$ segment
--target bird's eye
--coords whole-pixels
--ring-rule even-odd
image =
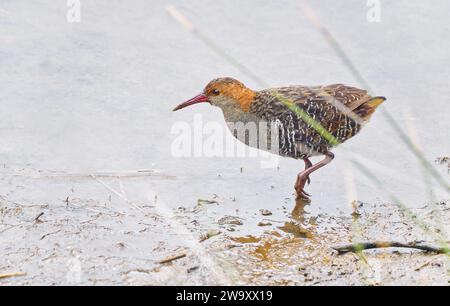
[[[215,89],[211,92],[215,95],[219,95],[220,93],[221,92],[217,89]]]

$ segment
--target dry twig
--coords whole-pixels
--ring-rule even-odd
[[[365,242],[332,247],[340,254],[344,254],[350,252],[358,252],[364,250],[382,248],[388,248],[392,247],[399,248],[407,248],[418,249],[426,252],[442,254],[446,254],[450,253],[450,250],[446,248],[442,248],[429,245],[422,244],[416,243],[406,243],[383,241],[379,241],[375,242]]]
[[[20,276],[24,276],[27,274],[24,272],[17,272],[15,273],[10,273],[4,274],[0,274],[0,279],[2,279],[14,277]]]
[[[181,254],[169,257],[158,262],[160,264],[166,264],[179,259],[183,258],[187,256],[184,252],[183,254]]]

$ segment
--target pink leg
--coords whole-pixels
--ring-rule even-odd
[[[313,165],[311,161],[307,158],[302,159],[304,160],[305,164],[305,170],[306,170],[312,167]],[[309,185],[311,181],[309,177],[309,175],[307,179],[307,184]]]
[[[325,155],[325,159],[307,168],[303,171],[298,174],[296,183],[295,184],[295,189],[297,193],[297,198],[302,198],[307,199],[310,197],[309,196],[304,190],[305,183],[307,182],[310,174],[315,171],[331,162],[334,158],[334,154],[328,151]],[[305,160],[305,165],[307,166],[306,162]]]
[[[306,170],[312,167],[313,165],[311,161],[307,158],[304,158],[303,160],[305,164],[305,170]],[[303,190],[302,195],[305,199],[310,197],[310,194]],[[307,184],[309,185],[311,181],[309,177],[309,175],[306,179]],[[298,183],[299,182],[296,182],[296,186]]]

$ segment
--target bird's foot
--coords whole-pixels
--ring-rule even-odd
[[[296,198],[297,202],[299,200],[306,201],[310,201],[310,195],[303,190],[304,191],[296,191]]]
[[[297,197],[297,199],[309,199],[309,198],[311,195],[307,193],[304,189],[305,184],[310,181],[309,176],[305,177],[303,175],[299,174],[297,178],[297,180],[294,187],[296,191]]]
[[[311,162],[308,158],[304,158],[305,164],[305,170],[298,174],[296,184],[295,182],[295,187],[294,187],[297,193],[297,199],[305,198],[307,199],[311,196],[303,190],[306,183],[310,184],[310,180],[309,175],[320,168],[324,166],[333,160],[334,156],[332,152],[327,152],[325,155],[325,159],[319,162],[314,165]]]

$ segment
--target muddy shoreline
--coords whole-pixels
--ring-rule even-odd
[[[211,212],[222,205],[221,198],[199,199],[195,205],[170,208],[159,204],[157,199],[146,205],[117,197],[105,198],[103,202],[93,199],[72,196],[48,203],[25,203],[11,200],[3,195],[0,199],[0,238],[2,247],[0,263],[1,285],[215,285],[448,285],[449,258],[445,255],[431,254],[411,249],[379,249],[363,251],[362,255],[353,253],[338,255],[333,246],[354,241],[388,241],[436,243],[436,237],[450,228],[450,200],[425,204],[409,211],[414,218],[394,204],[386,203],[374,204],[355,202],[352,214],[341,213],[334,215],[311,212],[312,203],[297,202],[294,209],[280,207],[276,210],[260,209],[247,211],[249,217],[228,215]],[[19,177],[16,173],[8,178],[13,181]],[[418,224],[416,220],[424,220],[425,227]]]

